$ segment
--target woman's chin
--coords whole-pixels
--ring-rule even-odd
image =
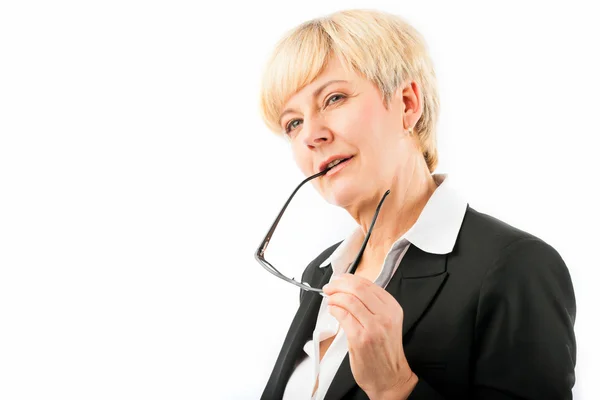
[[[334,187],[330,188],[326,196],[326,199],[330,204],[341,207],[345,207],[353,203],[356,198],[358,194],[355,187],[341,187],[341,185],[337,185]]]

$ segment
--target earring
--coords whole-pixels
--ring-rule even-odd
[[[412,136],[413,134],[413,128],[411,127],[412,128],[408,128],[408,135]]]

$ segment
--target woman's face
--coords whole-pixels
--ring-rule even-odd
[[[406,128],[414,126],[418,118],[412,109],[420,111],[417,86],[412,84],[395,91],[386,109],[381,92],[375,85],[353,72],[345,70],[337,59],[332,58],[323,72],[317,79],[293,95],[284,105],[280,123],[290,140],[295,161],[306,177],[319,172],[332,160],[347,159],[323,176],[312,180],[313,185],[328,202],[346,208],[367,201],[378,201],[393,182],[402,181],[411,174],[413,156],[419,152],[411,136],[406,135]]]

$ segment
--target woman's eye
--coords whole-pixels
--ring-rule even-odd
[[[344,99],[342,98],[346,97],[340,94],[335,94],[333,95],[327,99],[325,106],[326,104],[326,106],[332,103],[339,102],[339,100]]]
[[[299,119],[293,119],[295,120],[291,120],[286,126],[286,130],[285,128],[286,133],[288,133],[299,125],[300,121]]]

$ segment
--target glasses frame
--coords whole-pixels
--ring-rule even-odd
[[[294,278],[289,278],[283,274],[264,258],[264,254],[272,237],[274,232],[293,197],[304,184],[314,179],[324,175],[333,167],[329,167],[324,170],[305,179],[297,186],[283,206],[255,253],[255,258],[266,270],[279,278],[300,288],[306,291],[311,291],[316,292],[324,296],[323,289],[311,287],[308,283],[297,282]],[[364,239],[360,250],[352,265],[347,272],[353,275],[359,263],[374,226],[381,207],[385,199],[389,194],[391,190],[387,190],[380,201],[378,205],[369,229]]]

